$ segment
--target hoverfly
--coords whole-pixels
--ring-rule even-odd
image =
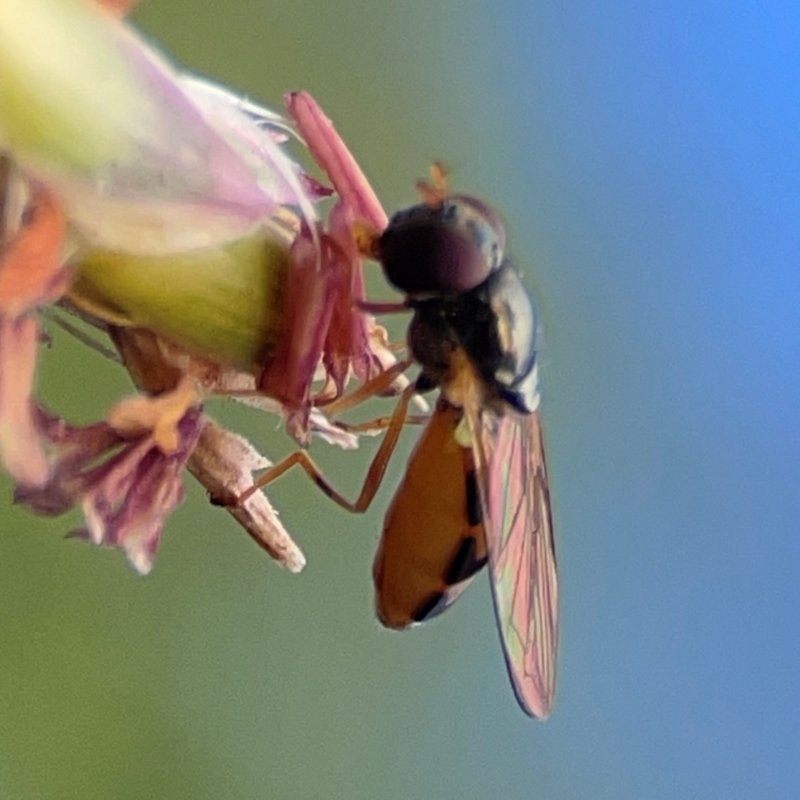
[[[374,496],[405,420],[412,394],[439,389],[439,397],[387,513],[373,571],[377,614],[383,625],[399,630],[430,619],[450,606],[476,574],[488,562],[496,615],[512,685],[523,711],[544,720],[553,705],[558,633],[556,555],[539,407],[536,316],[530,296],[505,253],[505,230],[493,210],[473,196],[447,194],[443,171],[433,167],[433,185],[419,184],[424,202],[393,215],[384,231],[362,244],[362,249],[381,264],[388,281],[405,295],[405,302],[393,308],[376,303],[374,310],[409,310],[413,313],[407,336],[411,361],[402,363],[355,391],[359,401],[378,392],[413,361],[421,368],[417,379],[403,392],[356,503],[347,502],[325,479],[306,453],[298,452],[263,475],[256,485],[265,485],[298,462],[328,495],[350,511],[365,511]]]

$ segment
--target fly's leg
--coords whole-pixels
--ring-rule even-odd
[[[342,430],[349,433],[359,433],[364,434],[377,433],[388,428],[391,424],[393,416],[385,416],[376,418],[370,421],[366,422],[352,424],[343,422],[335,422],[336,426]],[[424,425],[430,421],[430,415],[407,415],[404,421],[404,425]]]
[[[410,402],[415,392],[413,383],[404,390],[389,422],[379,448],[370,466],[359,496],[354,502],[350,502],[331,485],[311,458],[305,451],[297,451],[270,469],[256,480],[254,484],[237,499],[236,504],[242,504],[257,491],[281,476],[295,465],[299,465],[323,492],[340,506],[353,513],[363,513],[370,505],[383,479],[390,459],[404,424]]]
[[[396,363],[361,385],[352,392],[327,403],[322,406],[327,416],[333,418],[388,390],[396,379],[409,368],[412,362],[408,359]]]

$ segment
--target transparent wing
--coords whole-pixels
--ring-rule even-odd
[[[494,603],[509,672],[519,703],[528,714],[543,719],[550,714],[554,699],[558,636],[556,559],[548,483],[539,413],[524,415],[509,409],[501,416],[488,409],[475,409],[468,412],[482,501]]]

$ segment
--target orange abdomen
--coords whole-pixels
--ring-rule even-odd
[[[378,616],[384,625],[398,629],[428,619],[444,610],[454,601],[472,577],[487,561],[481,509],[471,450],[458,444],[454,435],[462,416],[461,410],[441,399],[409,461],[406,472],[386,515],[383,534],[373,568]]]

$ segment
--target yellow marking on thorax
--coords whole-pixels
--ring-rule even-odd
[[[483,403],[486,393],[485,385],[465,351],[461,348],[457,348],[453,351],[450,361],[447,375],[441,386],[442,395],[453,405],[460,408],[479,406]]]
[[[472,448],[472,437],[470,419],[475,419],[478,410],[482,408],[488,399],[485,383],[478,374],[472,362],[462,348],[456,348],[452,354],[447,375],[441,386],[441,393],[449,403],[457,408],[469,410],[461,418],[454,432],[454,437],[459,446],[463,448]]]

